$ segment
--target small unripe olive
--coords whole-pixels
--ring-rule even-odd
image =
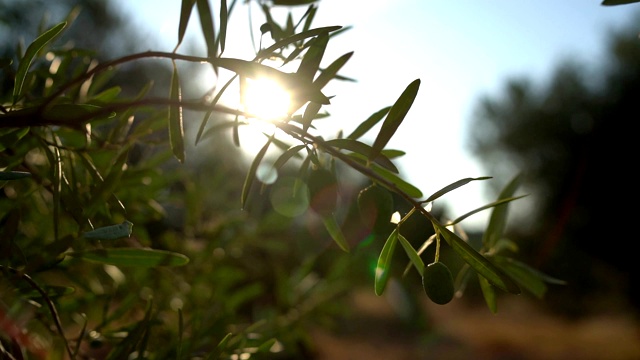
[[[452,274],[446,265],[441,262],[435,262],[425,267],[422,280],[424,289],[426,294],[434,303],[442,305],[449,303],[453,299],[455,292]]]

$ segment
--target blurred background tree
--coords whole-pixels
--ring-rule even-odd
[[[633,236],[625,235],[633,232],[635,220],[634,206],[638,188],[634,181],[635,123],[640,117],[638,102],[640,95],[640,44],[636,18],[631,23],[610,33],[608,40],[609,57],[599,61],[597,68],[589,68],[576,58],[561,63],[546,82],[525,77],[510,79],[500,95],[487,95],[480,101],[472,127],[470,149],[496,179],[506,179],[508,174],[523,171],[526,192],[532,194],[532,199],[519,221],[514,223],[510,236],[522,245],[531,263],[568,281],[568,285],[549,294],[548,304],[569,314],[577,315],[597,309],[624,307],[630,302],[640,308],[640,270],[637,265]],[[499,188],[501,181],[492,183]]]

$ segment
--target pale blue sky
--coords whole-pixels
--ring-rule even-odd
[[[508,77],[526,75],[540,82],[544,81],[558,61],[571,57],[588,64],[597,60],[603,51],[605,33],[609,27],[627,24],[634,12],[640,9],[635,5],[604,7],[596,0],[486,0],[430,1],[410,0],[369,2],[337,0],[321,0],[315,22],[316,27],[332,25],[353,26],[351,30],[330,42],[325,57],[327,64],[346,52],[356,51],[342,73],[359,81],[327,88],[326,95],[336,95],[328,109],[334,119],[325,121],[320,129],[332,134],[341,128],[348,133],[372,113],[387,105],[391,105],[410,82],[417,78],[422,80],[420,91],[412,109],[389,146],[408,152],[397,164],[411,182],[422,190],[425,196],[454,181],[467,177],[488,176],[468,154],[465,145],[469,130],[468,124],[479,95],[497,93]],[[130,6],[137,16],[136,21],[149,27],[151,34],[167,42],[148,46],[171,51],[176,42],[180,8],[180,0],[148,0],[128,1],[120,0],[124,13]],[[455,217],[493,200],[485,196],[485,184],[475,182],[447,195],[443,201],[450,205]],[[475,227],[484,226],[489,212],[485,211],[466,220],[464,224]],[[239,24],[247,20],[245,7],[240,0],[234,15]],[[229,36],[246,36],[247,27],[230,28]],[[188,39],[202,41],[198,27],[191,27]],[[230,47],[225,55],[242,57],[242,49]],[[254,11],[254,20],[260,25],[259,12]],[[216,10],[218,1],[212,1]]]

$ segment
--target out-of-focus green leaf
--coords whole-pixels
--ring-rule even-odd
[[[276,343],[277,339],[273,338],[272,338],[259,345],[256,352],[259,354],[262,353],[268,353],[275,343]]]
[[[171,147],[173,154],[179,162],[184,163],[185,159],[184,134],[183,125],[182,106],[171,105],[168,110],[169,114],[169,138]],[[181,102],[181,90],[177,67],[174,61],[173,66],[173,72],[171,82],[170,95],[170,99],[175,102]]]
[[[107,360],[113,360],[126,359],[130,358],[132,353],[136,352],[136,346],[145,343],[145,337],[147,337],[150,330],[151,323],[152,301],[148,301],[147,307],[144,318],[136,323],[127,333],[126,331],[127,336],[122,340],[118,344],[108,355]],[[138,359],[143,359],[141,355]]]
[[[222,340],[221,339],[214,350],[207,359],[217,359],[219,354],[226,349],[227,345],[232,337],[232,333],[227,333]]]
[[[153,249],[129,248],[114,248],[110,249],[101,249],[67,253],[70,256],[80,258],[85,260],[118,266],[145,267],[170,266],[181,266],[186,264],[190,261],[185,255],[169,251]]]
[[[398,237],[398,228],[396,227],[392,232],[386,241],[380,254],[375,271],[375,292],[378,296],[382,295],[386,287],[390,274],[390,268]]]
[[[494,206],[485,232],[483,235],[482,243],[486,250],[494,247],[496,243],[503,235],[506,224],[508,213],[508,203],[502,203],[502,204]],[[517,175],[505,186],[499,195],[498,199],[502,199],[511,198],[519,186],[521,181],[521,176]]]
[[[332,238],[340,248],[347,253],[351,250],[342,231],[333,214],[321,217],[326,229],[329,233]]]
[[[174,50],[174,53],[178,48],[183,40],[193,8],[195,4],[195,0],[182,0],[181,7],[180,19],[178,31],[178,42]]]
[[[449,223],[446,224],[448,225],[452,225],[460,223],[462,221],[468,217],[472,215],[487,209],[501,204],[519,199],[528,195],[522,195],[522,196],[507,198],[496,201],[473,210],[460,216],[453,221]]]
[[[484,180],[492,178],[490,177],[481,177],[477,178],[468,178],[462,179],[450,184],[439,190],[427,198],[424,202],[427,203],[433,201],[449,192],[454,190],[472,181],[479,180]]]
[[[523,288],[541,300],[547,291],[547,287],[545,283],[546,282],[565,286],[566,282],[549,276],[523,263],[512,258],[501,256],[494,256],[492,259],[496,265],[500,268]]]
[[[459,298],[463,296],[465,290],[468,283],[471,278],[472,274],[475,274],[475,272],[471,271],[469,264],[465,263],[460,270],[457,275],[455,279],[454,286],[456,290],[455,296]]]
[[[91,97],[92,98],[88,101],[92,104],[97,105],[104,105],[111,102],[120,94],[121,90],[120,86],[114,86],[99,93]]]
[[[197,145],[201,139],[203,135],[204,130],[208,121],[210,117],[214,110],[212,109],[206,112],[201,123],[196,136],[195,143]],[[229,86],[231,85],[237,76],[237,73],[223,85],[223,86],[211,102],[210,105],[212,106],[216,104]]]
[[[514,294],[519,294],[521,291],[517,284],[497,267],[479,253],[457,235],[436,221],[432,221],[434,228],[442,234],[447,242],[458,255],[475,270],[495,286],[504,291]]]
[[[371,150],[370,146],[366,144],[356,140],[347,138],[342,139],[340,138],[339,138],[326,141],[325,144],[337,148],[351,151],[362,155],[366,158],[369,154]],[[398,170],[394,163],[388,158],[381,153],[374,161],[374,162],[388,170],[398,174]]]
[[[0,151],[4,151],[5,149],[9,148],[15,144],[26,135],[30,131],[30,127],[24,127],[19,129],[4,129],[0,130]],[[0,115],[0,122],[2,119],[2,115]]]
[[[371,160],[375,159],[393,136],[405,117],[412,105],[418,92],[420,84],[420,79],[417,79],[408,85],[401,95],[391,108],[372,146],[372,150],[368,157]]]
[[[216,51],[215,32],[212,13],[209,4],[209,0],[196,0],[200,22],[203,34],[207,48],[207,56],[210,58],[216,58]]]
[[[601,4],[601,5],[606,6],[613,6],[629,4],[640,2],[640,0],[604,0]]]
[[[296,73],[300,78],[310,82],[312,82],[318,70],[329,39],[328,33],[325,32],[320,34],[313,40],[301,62]]]
[[[19,98],[23,95],[24,89],[24,85],[27,74],[33,60],[37,54],[44,46],[55,38],[59,34],[60,34],[68,22],[64,21],[54,26],[36,38],[28,47],[23,57],[20,61],[16,72],[14,89],[13,92],[13,103],[17,102]]]
[[[256,171],[266,152],[273,140],[273,136],[271,136],[263,146],[254,159],[246,176],[245,179],[242,191],[241,200],[241,205],[243,209],[246,204],[251,188],[256,176]]]
[[[0,174],[0,181],[23,179],[21,178],[31,177],[32,174],[28,172],[16,171],[1,171]]]
[[[398,233],[398,239],[403,247],[409,258],[411,262],[414,266],[420,275],[421,276],[423,275],[425,266],[423,261],[420,256],[406,238],[402,235]]]
[[[111,240],[127,237],[131,237],[130,236],[132,232],[133,222],[125,221],[120,224],[107,226],[98,228],[83,234],[84,238],[88,239]]]
[[[488,280],[482,276],[478,274],[478,278],[481,289],[486,303],[491,312],[495,314],[497,313],[497,298],[496,293],[494,288]]]
[[[53,197],[53,210],[54,230],[54,234],[56,241],[59,237],[60,211],[60,196],[62,185],[63,169],[62,164],[62,160],[59,148],[58,147],[54,147],[51,152],[52,153],[54,162],[51,164],[53,171],[52,177]]]

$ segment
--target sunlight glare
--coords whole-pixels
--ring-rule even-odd
[[[288,112],[291,101],[291,95],[285,90],[274,80],[263,78],[258,79],[247,79],[247,86],[245,90],[245,110],[258,118],[265,120],[274,120],[280,118],[286,117]]]

